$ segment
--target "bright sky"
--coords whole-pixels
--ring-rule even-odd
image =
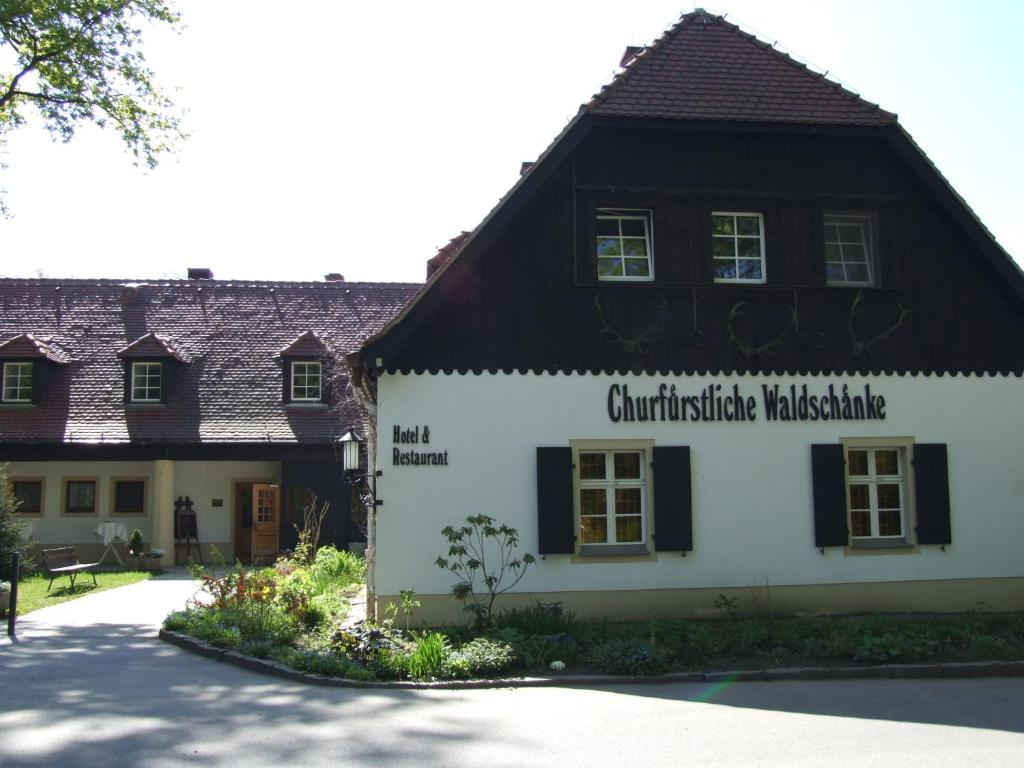
[[[150,35],[146,53],[162,84],[178,88],[191,138],[153,172],[133,167],[115,135],[85,128],[68,145],[53,143],[38,126],[19,129],[8,142],[0,177],[13,218],[0,221],[0,274],[5,276],[181,278],[189,266],[209,266],[218,278],[312,280],[336,270],[350,280],[422,281],[426,260],[454,234],[474,227],[516,180],[521,161],[536,158],[588,97],[613,76],[625,45],[649,43],[693,5],[677,0],[520,0],[514,4],[466,0],[283,3],[260,0],[180,0],[187,28],[181,35]],[[1024,2],[881,1],[814,3],[718,0],[705,6],[840,78],[850,89],[892,111],[1010,253],[1024,263],[1021,181],[1024,176],[1024,49],[1018,36],[1024,23]]]

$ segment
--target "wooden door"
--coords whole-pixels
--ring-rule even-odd
[[[234,541],[235,545],[234,552],[235,562],[252,563],[252,520],[253,516],[252,497],[252,483],[235,483],[234,510]]]
[[[280,515],[280,487],[275,484],[253,484],[252,489],[252,559],[254,563],[263,558],[272,563],[279,553]]]

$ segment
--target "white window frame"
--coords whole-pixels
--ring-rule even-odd
[[[909,481],[908,468],[912,466],[912,442],[903,440],[873,439],[852,439],[844,442],[845,491],[847,504],[847,517],[852,547],[890,546],[911,546],[910,534],[913,504],[912,485]],[[881,535],[880,528],[877,486],[884,485],[897,485],[899,489],[901,530],[899,534]],[[868,494],[870,522],[870,534],[866,536],[854,536],[853,509],[851,489],[852,485],[866,485],[870,488]],[[875,454],[880,451],[895,451],[897,459],[897,475],[879,475],[875,470]],[[851,451],[865,451],[867,455],[867,475],[852,475],[850,459]]]
[[[163,366],[162,362],[144,361],[132,361],[131,366],[131,392],[130,403],[161,403],[164,383],[163,378]],[[155,367],[157,371],[156,397],[152,396],[153,388],[151,381],[151,376],[149,372]]]
[[[2,371],[2,395],[0,399],[3,403],[26,404],[33,402],[34,366],[32,362],[19,361],[3,362]],[[26,368],[28,384],[24,383]],[[23,394],[27,390],[27,396]]]
[[[712,211],[712,246],[715,240],[731,240],[733,244],[733,261],[739,276],[739,262],[741,258],[739,254],[739,239],[753,239],[752,236],[739,235],[736,219],[742,217],[757,218],[759,223],[759,256],[761,267],[761,278],[722,278],[714,275],[714,283],[719,284],[739,284],[756,285],[765,284],[767,280],[767,270],[765,240],[766,236],[764,218],[763,213],[748,211]],[[733,235],[715,235],[713,225],[713,219],[720,216],[731,216],[733,220]],[[716,258],[712,247],[712,273],[714,274]]]
[[[873,225],[873,218],[870,214],[837,212],[825,212],[822,222],[823,240],[823,257],[825,261],[826,277],[827,284],[831,286],[873,286],[875,279]],[[861,227],[863,238],[862,244],[865,256],[865,264],[868,276],[866,280],[860,281],[846,279],[840,280],[828,279],[828,265],[837,263],[843,265],[844,278],[846,276],[846,263],[856,264],[861,262],[848,262],[843,258],[842,245],[855,245],[841,240],[835,242],[828,240],[827,233],[828,226],[848,225],[855,224]],[[829,245],[834,245],[838,247],[840,252],[840,262],[829,261],[826,254]]]
[[[640,276],[619,275],[605,276],[600,275],[600,262],[601,256],[597,252],[597,240],[605,238],[596,235],[593,244],[597,270],[597,277],[600,282],[652,282],[654,278],[653,227],[653,211],[648,209],[616,208],[602,207],[595,210],[595,220],[642,221],[644,225],[646,257],[648,268],[648,274]],[[640,257],[633,257],[625,256],[623,252],[618,258],[623,260],[623,269],[625,273],[625,259],[640,260]],[[620,224],[619,230],[620,252],[623,237]]]
[[[616,441],[579,440],[571,442],[573,461],[574,525],[577,543],[576,547],[578,555],[645,555],[653,551],[651,544],[651,496],[652,492],[650,467],[653,445],[652,441],[626,440]],[[615,540],[615,509],[614,492],[616,488],[641,488],[640,505],[641,537],[639,541],[619,542]],[[589,488],[606,488],[606,515],[608,540],[604,542],[584,542],[582,532],[582,491]],[[622,453],[639,454],[640,478],[615,480],[614,475],[614,455]],[[581,476],[581,454],[601,453],[605,457],[606,477],[600,480],[584,480]]]
[[[322,363],[318,361],[297,361],[290,362],[290,400],[294,402],[319,403],[323,401],[323,374]],[[313,366],[316,370],[317,390],[317,395],[313,397],[306,396],[300,397],[296,395],[298,372],[300,365],[307,372],[303,374],[304,381],[302,386],[308,389],[310,385],[308,380],[310,375],[307,370]]]

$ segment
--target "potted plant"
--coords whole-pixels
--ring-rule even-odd
[[[9,609],[10,605],[11,586],[10,582],[4,581],[0,581],[0,615],[5,615]]]

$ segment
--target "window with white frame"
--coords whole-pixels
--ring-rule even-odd
[[[132,362],[131,402],[140,403],[161,403],[162,369],[162,362]]]
[[[716,283],[764,283],[766,275],[763,214],[757,213],[734,212],[712,212],[712,247],[714,279]]]
[[[322,398],[322,367],[320,362],[309,362],[293,361],[291,365],[291,400],[298,402],[320,402]]]
[[[653,281],[652,211],[642,209],[621,209],[599,208],[596,212],[596,247],[598,279],[604,281]]]
[[[4,362],[3,367],[2,398],[3,403],[32,403],[33,370],[33,362]]]
[[[591,545],[643,545],[646,541],[646,463],[644,450],[600,450],[580,449],[577,462],[578,469],[579,541],[582,548]]]
[[[871,217],[866,215],[838,214],[826,214],[824,218],[824,247],[826,278],[829,285],[869,285],[873,284]]]
[[[907,539],[906,517],[907,507],[905,477],[905,450],[901,447],[863,447],[852,445],[846,448],[846,469],[851,539],[853,543],[875,540],[887,540],[891,542],[901,542]]]

